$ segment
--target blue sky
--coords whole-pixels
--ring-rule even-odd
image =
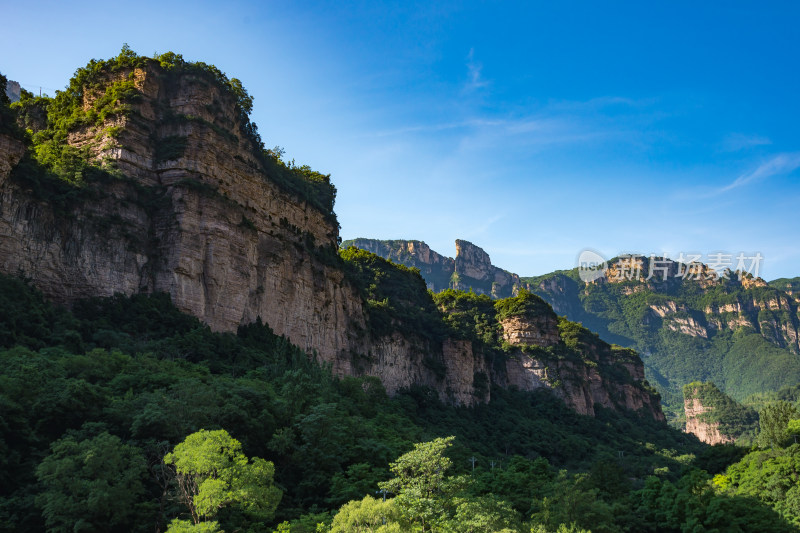
[[[452,257],[455,238],[467,239],[484,248],[499,266],[526,276],[574,266],[580,250],[591,247],[608,256],[620,253],[762,253],[761,275],[767,279],[800,275],[800,248],[796,239],[800,201],[800,4],[789,2],[615,2],[468,3],[388,2],[154,2],[1,2],[5,29],[0,35],[0,71],[30,89],[52,93],[66,85],[71,74],[90,59],[114,57],[125,42],[142,55],[171,50],[213,64],[242,81],[256,100],[252,117],[268,145],[282,145],[290,158],[330,174],[339,191],[336,208],[344,239],[358,237],[419,239]]]

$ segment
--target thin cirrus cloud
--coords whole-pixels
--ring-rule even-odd
[[[717,190],[715,194],[722,194],[747,185],[753,183],[775,176],[788,174],[800,168],[800,152],[793,152],[777,154],[773,156],[768,160],[759,165],[756,169],[740,176],[727,185]]]
[[[636,129],[627,124],[626,118],[617,117],[593,116],[570,113],[545,113],[535,115],[512,117],[477,117],[447,122],[408,125],[372,133],[368,136],[374,138],[399,136],[403,137],[420,135],[439,134],[449,131],[464,143],[478,140],[489,145],[501,144],[505,146],[513,145],[524,146],[543,146],[566,145],[591,141],[595,142],[613,139],[624,142],[627,135],[632,143],[639,137],[631,132]]]
[[[468,80],[464,88],[468,92],[483,88],[489,85],[489,81],[482,77],[482,64],[475,59],[475,53],[473,48],[471,48],[467,56],[467,60],[466,65],[468,73]]]
[[[735,152],[759,146],[769,145],[773,143],[770,138],[758,135],[746,135],[738,133],[734,133],[725,137],[719,146],[719,150],[723,152]]]

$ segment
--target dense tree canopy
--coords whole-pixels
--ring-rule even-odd
[[[241,328],[236,335],[214,333],[195,319],[177,311],[165,295],[120,296],[77,302],[71,312],[51,305],[23,281],[0,276],[0,531],[59,531],[78,522],[95,531],[118,530],[122,520],[130,530],[213,531],[277,530],[297,533],[323,531],[330,527],[409,531],[410,524],[450,531],[503,530],[522,531],[637,530],[639,513],[653,524],[673,524],[659,531],[679,530],[697,515],[710,524],[712,510],[745,503],[763,524],[785,524],[777,513],[789,518],[795,498],[790,478],[778,485],[785,491],[738,495],[730,487],[749,486],[732,475],[725,491],[710,481],[741,455],[707,449],[691,437],[635,414],[602,410],[594,418],[577,415],[546,391],[530,393],[494,388],[491,402],[466,409],[445,405],[430,390],[416,386],[389,399],[377,378],[335,376],[260,322]],[[199,488],[216,472],[195,519],[182,495],[177,468]],[[679,506],[706,492],[694,514],[663,515],[660,510],[667,500]],[[493,312],[477,298],[454,294],[450,306]],[[787,475],[780,469],[750,470],[754,479]],[[684,483],[694,465],[711,472],[694,474],[694,485]],[[69,485],[59,471],[87,482]],[[378,491],[383,481],[388,491],[386,505]],[[471,326],[478,336],[485,328],[479,320]],[[102,458],[103,469],[83,458]],[[277,488],[284,494],[276,508]]]

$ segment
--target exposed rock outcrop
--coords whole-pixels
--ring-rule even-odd
[[[722,434],[719,429],[720,422],[708,422],[703,420],[701,415],[708,413],[714,409],[704,406],[699,398],[687,398],[684,402],[684,409],[686,417],[686,424],[685,431],[695,435],[701,441],[711,445],[718,444],[732,443],[735,439],[729,436]]]
[[[612,346],[593,336],[589,344],[581,347],[582,359],[560,357],[527,351],[527,347],[548,348],[565,344],[553,312],[530,316],[512,316],[501,321],[504,338],[510,345],[520,347],[506,360],[504,385],[526,390],[549,388],[580,414],[595,415],[595,405],[612,409],[645,410],[658,420],[663,420],[664,416],[658,403],[646,388],[643,363],[634,351]],[[628,380],[612,379],[608,371],[611,367],[615,369],[614,375],[628,375]]]
[[[406,266],[418,268],[430,289],[437,292],[450,288],[490,295],[494,298],[502,298],[516,295],[525,285],[521,282],[519,276],[492,265],[489,255],[481,248],[467,241],[456,240],[456,259],[443,256],[434,251],[424,242],[412,240],[383,240],[358,238],[342,242],[342,246],[354,246],[371,252],[384,258]]]
[[[234,97],[206,77],[192,71],[169,76],[152,60],[144,67],[110,72],[104,82],[132,81],[136,96],[125,102],[128,113],[110,113],[106,118],[83,122],[69,132],[67,142],[97,164],[116,170],[110,178],[73,189],[63,202],[47,196],[22,172],[13,172],[25,151],[23,142],[0,135],[0,272],[27,276],[48,298],[67,305],[81,298],[143,292],[167,292],[178,308],[197,317],[217,331],[231,331],[260,317],[277,333],[326,362],[340,375],[371,375],[379,377],[390,394],[415,384],[431,387],[446,401],[465,406],[490,399],[493,385],[513,385],[528,390],[543,382],[579,411],[592,415],[594,402],[620,409],[647,408],[659,418],[658,401],[634,377],[618,384],[587,367],[558,363],[554,368],[565,385],[560,388],[531,356],[520,352],[518,361],[498,370],[468,340],[428,338],[402,329],[381,337],[369,332],[367,302],[335,257],[339,229],[334,218],[277,178],[276,170],[254,155],[258,149],[247,135]],[[420,242],[408,242],[400,248],[424,266],[459,276],[480,281],[488,294],[510,296],[519,287],[519,278],[491,265],[487,254],[469,243],[458,241],[461,259],[445,259]],[[560,342],[554,315],[526,323],[508,323],[508,342],[544,346]],[[87,110],[103,92],[97,87],[83,91],[83,106]]]
[[[560,340],[557,325],[557,317],[554,315],[540,315],[532,318],[516,316],[509,317],[501,321],[503,340],[512,345],[531,346],[537,346],[544,347],[556,345]]]
[[[751,408],[741,405],[721,391],[712,383],[693,382],[683,387],[685,421],[685,432],[693,434],[700,440],[709,444],[720,444],[731,443],[743,438],[747,441],[755,437],[758,425],[758,414]]]
[[[429,289],[435,292],[439,292],[451,287],[452,276],[455,271],[455,260],[444,256],[432,250],[425,242],[413,240],[382,240],[358,238],[353,240],[343,242],[342,246],[353,246],[370,252],[399,264],[411,267],[418,268]]]

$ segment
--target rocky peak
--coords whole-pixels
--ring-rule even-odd
[[[453,288],[465,290],[471,289],[481,294],[488,294],[495,298],[505,297],[515,295],[521,286],[519,275],[511,273],[492,265],[489,255],[481,248],[467,241],[461,240],[456,240],[455,276],[453,276]]]
[[[516,295],[522,285],[519,276],[492,265],[489,255],[481,248],[467,241],[456,239],[456,255],[455,259],[444,256],[434,251],[425,242],[413,240],[382,240],[360,238],[342,242],[342,247],[353,246],[369,251],[386,259],[408,266],[418,268],[430,289],[437,293],[450,288],[485,294],[495,298],[502,298]]]
[[[456,249],[456,273],[476,280],[484,281],[490,279],[490,272],[494,269],[489,256],[483,249],[467,241],[458,239],[455,241]]]
[[[686,419],[685,431],[695,435],[701,441],[711,445],[718,444],[722,444],[734,442],[734,438],[722,434],[719,429],[720,422],[710,422],[703,420],[702,416],[713,411],[713,408],[703,405],[699,398],[688,398],[684,400],[684,408]]]
[[[756,432],[758,416],[754,410],[739,404],[720,390],[712,383],[693,382],[683,387],[684,403],[684,410],[686,422],[685,431],[693,434],[702,441],[712,445],[717,444],[731,443],[743,436],[750,438],[754,437]]]

